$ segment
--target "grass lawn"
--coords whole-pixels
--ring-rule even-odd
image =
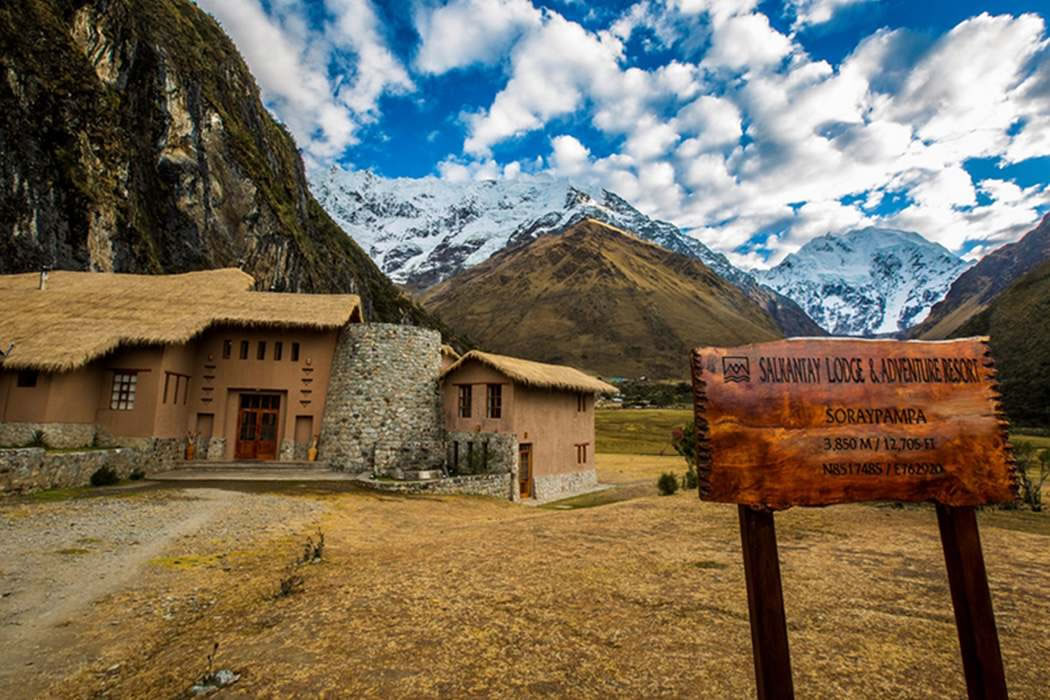
[[[1023,431],[1010,432],[1010,441],[1016,444],[1021,443],[1028,443],[1039,449],[1043,450],[1050,449],[1050,437],[1038,435],[1025,434]]]
[[[677,456],[669,443],[672,429],[693,420],[693,412],[688,409],[604,409],[596,411],[596,453],[636,454]]]

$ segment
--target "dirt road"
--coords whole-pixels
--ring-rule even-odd
[[[0,697],[30,696],[45,686],[53,675],[92,660],[95,650],[85,639],[82,621],[94,603],[139,582],[144,568],[175,546],[197,538],[221,539],[232,543],[270,530],[279,532],[300,521],[315,517],[324,509],[320,503],[296,498],[206,488],[191,490],[152,490],[50,503],[3,504],[0,508],[0,650]]]

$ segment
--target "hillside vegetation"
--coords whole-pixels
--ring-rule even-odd
[[[32,271],[42,266],[122,272],[169,273],[239,265],[255,277],[261,289],[306,292],[353,292],[362,295],[368,319],[441,325],[404,295],[376,267],[361,248],[334,224],[308,191],[302,161],[290,134],[264,109],[256,83],[232,42],[212,18],[187,0],[24,0],[0,3],[0,227],[0,273]]]
[[[524,246],[506,250],[428,290],[422,298],[424,305],[492,351],[548,362],[565,363],[610,376],[681,378],[688,376],[689,350],[699,345],[733,345],[777,339],[782,335],[769,314],[697,259],[674,253],[614,228],[587,219],[559,235],[543,236]]]
[[[1050,260],[1050,215],[1046,215],[1038,226],[1015,243],[1008,244],[988,254],[970,269],[965,272],[953,283],[944,299],[933,307],[928,317],[911,331],[911,337],[932,340],[958,336],[961,327],[987,307],[999,293],[1008,288],[1023,275]]]
[[[1050,348],[1050,263],[1046,263],[1022,277],[997,297],[982,311],[976,314],[954,332],[955,337],[989,334],[991,349],[998,366],[1005,410],[1012,421],[1018,425],[1041,426],[1050,425]]]

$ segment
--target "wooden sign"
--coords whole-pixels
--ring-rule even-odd
[[[697,348],[692,359],[698,447],[698,474],[702,499],[780,509],[796,505],[813,506],[873,500],[930,501],[952,506],[977,505],[1015,500],[1016,486],[992,360],[984,338],[937,342],[807,338],[728,348]]]
[[[797,505],[816,506],[871,500],[935,501],[969,699],[1006,699],[1007,688],[975,513],[976,505],[1016,500],[1016,484],[994,368],[985,338],[937,342],[843,339],[795,339],[735,348],[697,348],[692,359],[700,498],[738,504],[758,698],[792,698],[794,693],[773,510]]]

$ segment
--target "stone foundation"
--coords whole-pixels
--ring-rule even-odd
[[[547,501],[570,497],[595,488],[599,485],[595,468],[589,470],[570,472],[548,475],[536,475],[533,479],[535,500],[540,501]]]
[[[438,377],[440,366],[440,333],[419,327],[385,324],[350,324],[342,330],[334,355],[319,443],[319,456],[340,470],[378,475],[395,475],[398,471],[443,468],[445,456]]]
[[[33,439],[36,431],[41,431],[43,435],[44,446],[56,449],[68,449],[92,446],[96,440],[96,425],[92,423],[22,423],[2,422],[0,426],[0,445],[8,447],[17,447],[28,446]]]
[[[416,481],[380,480],[364,479],[354,481],[355,484],[372,490],[405,494],[453,494],[486,496],[508,500],[508,495],[514,491],[514,484],[509,473],[489,474],[458,476],[440,479]]]

